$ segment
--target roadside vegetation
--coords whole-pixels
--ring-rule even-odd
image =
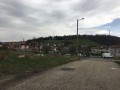
[[[120,65],[120,57],[118,58],[114,58],[117,60],[114,60],[114,62]]]
[[[10,51],[0,51],[0,74],[10,75],[11,74],[17,74],[21,73],[34,72],[38,72],[52,67],[63,64],[76,60],[76,57],[71,56],[67,56],[53,55],[44,55],[43,57],[43,55],[30,52],[26,52]]]

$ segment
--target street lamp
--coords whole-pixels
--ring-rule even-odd
[[[85,19],[83,18],[79,19],[77,19],[77,57],[78,55],[78,51],[79,53],[78,48],[78,25],[79,21]]]

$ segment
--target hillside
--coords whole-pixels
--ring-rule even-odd
[[[91,46],[106,45],[116,45],[120,44],[120,37],[113,36],[103,35],[79,35],[79,45],[86,45]],[[55,36],[54,38],[50,36],[48,37],[43,38],[43,37],[38,38],[30,40],[27,41],[27,43],[33,42],[37,42],[52,43],[56,44],[59,43],[63,43],[72,44],[76,44],[76,35],[71,35],[67,36]]]
[[[92,35],[85,35],[81,36],[81,38],[85,38],[99,43],[99,44],[106,45],[120,45],[120,37],[113,36],[105,35],[94,35],[96,36]]]
[[[75,40],[77,39],[65,40],[57,40],[53,39],[47,40],[42,40],[37,39],[33,40],[28,40],[27,43],[36,42],[42,42],[46,43],[55,44],[63,43],[67,45],[69,44],[70,45],[75,45],[77,41]],[[81,45],[95,46],[101,45],[99,43],[88,39],[79,39],[78,44]]]
[[[45,40],[46,43],[56,44],[61,43],[65,43],[74,45],[75,43],[76,45],[76,39],[72,39],[74,40]],[[96,42],[88,39],[79,39],[79,45],[85,45],[92,46],[96,46],[100,44]]]

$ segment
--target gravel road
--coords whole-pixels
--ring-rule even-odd
[[[59,66],[44,72],[33,76],[26,79],[20,81],[15,84],[10,85],[5,89],[8,90],[120,90],[120,67],[118,64],[108,61],[101,59],[87,59],[85,60],[72,62],[64,65]]]

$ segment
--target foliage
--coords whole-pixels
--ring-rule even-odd
[[[114,62],[120,65],[120,58],[119,60],[115,60]]]
[[[64,48],[59,52],[63,55],[70,53],[69,52],[69,48],[65,48],[67,47]]]
[[[120,38],[115,36],[103,35],[80,35],[78,36],[79,38],[80,43],[78,44],[93,46],[100,45],[98,44],[103,45],[116,45],[120,44]],[[49,43],[47,42],[52,43],[64,43],[66,45],[71,44],[75,44],[76,42],[76,35],[71,35],[67,36],[55,36],[54,38],[50,36],[51,37],[47,37],[43,38],[43,37],[36,39],[29,40],[26,42],[34,42],[32,41],[39,42],[44,42]]]
[[[56,66],[62,64],[75,60],[75,58],[73,57],[68,57],[62,56],[56,55],[58,56],[52,55],[36,56],[36,54],[35,53],[27,52],[18,52],[12,51],[14,52],[3,52],[6,53],[6,57],[8,57],[3,60],[0,59],[0,73],[7,74],[16,74],[30,72],[34,72],[38,71],[38,72],[45,69]],[[25,55],[25,57],[21,58],[17,57],[20,55]]]
[[[0,51],[3,50],[7,50],[9,49],[5,46],[1,47],[0,46]]]
[[[76,53],[76,46],[75,45],[71,45],[70,44],[69,49],[70,54],[75,55]]]
[[[87,53],[88,56],[91,56],[89,55],[94,56],[102,56],[102,54],[100,53]]]
[[[50,47],[48,46],[44,46],[43,48],[43,52],[44,54],[48,54],[50,50]]]

